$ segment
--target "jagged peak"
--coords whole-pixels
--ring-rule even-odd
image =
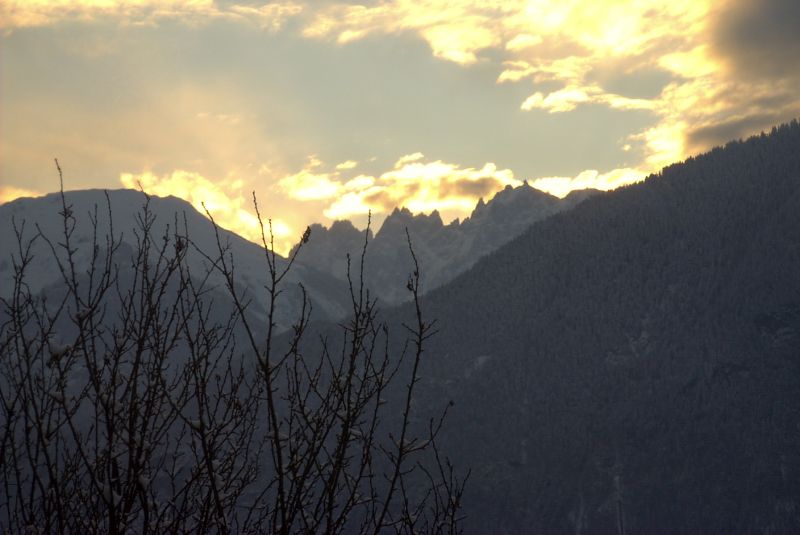
[[[328,230],[334,232],[332,231],[347,232],[354,231],[359,232],[357,228],[353,224],[350,220],[335,220],[330,226]]]
[[[393,229],[409,227],[411,228],[424,227],[433,227],[437,228],[444,227],[444,223],[438,210],[434,210],[429,214],[422,213],[414,214],[407,207],[395,208],[384,221],[380,229],[375,237],[387,232],[394,232]]]
[[[387,217],[385,221],[396,220],[405,220],[413,218],[414,216],[408,208],[404,207],[395,207],[391,213]]]

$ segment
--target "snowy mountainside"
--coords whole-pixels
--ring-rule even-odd
[[[524,232],[529,226],[556,213],[569,209],[598,192],[594,190],[577,191],[561,199],[534,188],[526,183],[515,188],[508,186],[493,197],[488,203],[480,200],[470,216],[463,220],[444,224],[437,210],[429,214],[413,214],[406,208],[395,209],[384,221],[380,229],[370,239],[366,262],[366,274],[370,289],[386,303],[395,304],[405,300],[404,282],[413,269],[405,231],[407,227],[421,270],[424,291],[429,291],[446,283],[471,267],[477,261]],[[315,266],[329,266],[331,275],[341,280],[346,278],[346,253],[357,259],[365,240],[364,231],[359,231],[348,221],[336,221],[327,229],[321,225],[312,225],[311,239],[299,255],[302,260]]]
[[[53,250],[64,263],[67,258],[64,243],[64,221],[61,194],[54,193],[38,198],[22,198],[0,206],[0,243],[4,252],[0,262],[0,296],[9,297],[14,287],[14,258],[18,262],[20,255],[17,232],[21,235],[23,244],[31,243],[32,260],[27,268],[25,280],[33,294],[58,284],[62,276],[53,256]],[[76,272],[83,273],[90,266],[95,240],[100,251],[107,249],[107,236],[111,233],[122,242],[129,257],[135,252],[141,235],[142,216],[146,198],[142,193],[132,190],[108,190],[108,205],[105,190],[65,191],[65,199],[75,223],[70,245],[75,251]],[[149,209],[153,217],[151,235],[159,240],[166,234],[172,236],[177,228],[180,235],[186,234],[193,245],[187,253],[186,260],[192,276],[201,277],[211,268],[211,262],[200,251],[213,259],[219,254],[212,222],[184,200],[171,196],[166,198],[150,197]],[[280,309],[279,328],[288,327],[295,320],[300,308],[299,294],[296,290],[298,282],[305,286],[312,301],[316,319],[338,318],[346,313],[344,289],[340,283],[326,274],[302,262],[297,262],[287,276],[283,287],[290,291]],[[248,298],[253,300],[250,310],[263,318],[268,306],[264,287],[268,279],[268,269],[263,248],[242,238],[233,232],[219,228],[220,241],[228,246],[235,263],[236,280],[240,283]],[[224,290],[222,278],[217,273],[210,278],[212,284]],[[278,257],[279,268],[286,266],[286,259]],[[92,222],[95,217],[97,221],[96,236]]]

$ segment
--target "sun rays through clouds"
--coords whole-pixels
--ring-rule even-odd
[[[185,196],[217,206],[221,224],[253,238],[248,192],[257,191],[287,244],[291,231],[313,222],[388,212],[398,205],[419,213],[439,210],[445,218],[467,216],[479,198],[524,181],[559,196],[581,188],[614,189],[718,144],[754,133],[800,115],[800,4],[794,0],[379,0],[356,2],[341,0],[0,0],[0,104],[0,170],[3,200],[52,189],[51,159],[56,155],[70,167],[70,187],[111,187],[121,175],[126,185],[140,181],[147,191]]]
[[[243,237],[256,243],[261,243],[261,228],[252,206],[252,198],[243,188],[243,181],[235,179],[227,179],[221,185],[195,172],[177,170],[161,177],[149,172],[135,174],[125,173],[120,176],[120,181],[125,188],[140,189],[149,194],[164,197],[172,195],[188,201],[195,209],[204,214],[208,212],[221,227],[231,230]],[[280,219],[272,219],[272,227],[276,251],[285,255],[294,244],[292,230],[286,222]]]

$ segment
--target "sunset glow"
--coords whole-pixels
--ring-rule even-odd
[[[0,202],[58,188],[52,157],[64,163],[67,189],[139,187],[155,195],[178,195],[198,207],[204,202],[221,224],[252,240],[260,236],[250,204],[253,190],[273,222],[281,253],[288,250],[307,224],[351,217],[360,225],[370,209],[378,221],[398,205],[423,213],[439,210],[445,219],[468,216],[478,199],[524,181],[559,196],[580,188],[610,189],[639,180],[667,165],[726,141],[742,137],[800,115],[799,41],[792,17],[781,1],[727,0],[626,1],[568,0],[409,0],[352,2],[179,0],[0,0],[1,51]]]

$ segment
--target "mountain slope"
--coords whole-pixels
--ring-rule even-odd
[[[430,293],[423,306],[429,318],[437,318],[442,329],[429,345],[425,407],[455,400],[443,445],[456,466],[473,468],[465,510],[471,530],[478,532],[618,533],[622,522],[630,533],[787,533],[800,531],[800,157],[800,125],[795,121],[766,135],[735,143],[667,169],[643,183],[594,197],[572,210],[540,222],[449,284]],[[389,314],[389,319],[409,312],[403,308]]]
[[[54,193],[40,198],[22,198],[0,206],[0,242],[6,252],[0,262],[0,296],[7,297],[13,288],[13,273],[12,252],[19,259],[14,223],[22,233],[24,243],[33,239],[33,260],[28,267],[26,282],[35,293],[60,282],[61,276],[49,245],[36,235],[40,232],[50,240],[60,259],[66,260],[65,249],[58,244],[64,242],[64,220],[59,214],[63,209],[60,194]],[[72,240],[78,272],[86,271],[93,253],[93,215],[97,209],[98,244],[101,249],[106,247],[106,237],[112,229],[115,237],[120,238],[132,255],[141,234],[141,219],[146,198],[142,193],[132,190],[112,190],[107,192],[111,215],[104,190],[67,191],[64,197],[74,219],[74,229]],[[210,263],[197,249],[215,258],[219,253],[212,223],[184,200],[174,197],[151,197],[148,206],[153,218],[151,234],[159,239],[166,234],[172,236],[177,227],[178,234],[187,235],[195,247],[190,248],[187,257],[192,274],[201,278],[210,267]],[[283,284],[290,291],[284,305],[279,307],[278,327],[286,328],[297,318],[300,301],[296,283],[303,283],[311,295],[316,317],[320,319],[334,319],[342,316],[347,310],[345,288],[340,282],[310,265],[298,261]],[[244,239],[232,232],[220,228],[220,242],[228,245],[235,261],[237,279],[253,301],[250,311],[263,318],[268,307],[263,286],[267,281],[268,272],[263,248]],[[211,280],[218,286],[224,283],[218,276]],[[278,257],[279,267],[285,266],[287,260]]]

